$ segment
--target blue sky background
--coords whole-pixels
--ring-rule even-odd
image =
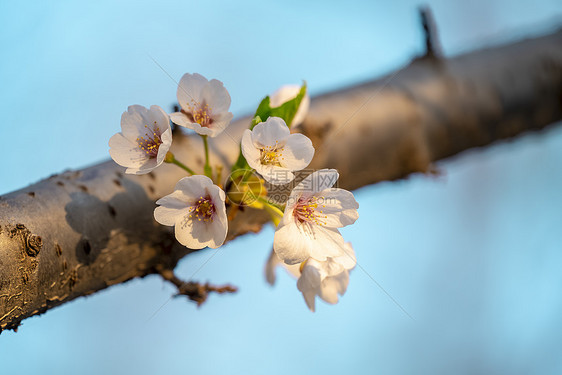
[[[342,232],[354,244],[361,267],[352,273],[348,292],[336,307],[319,302],[316,313],[309,312],[291,277],[281,274],[274,289],[265,284],[263,269],[273,237],[273,228],[238,239],[218,250],[204,250],[181,261],[177,272],[186,279],[207,262],[194,278],[215,283],[233,283],[241,289],[235,296],[212,296],[202,308],[180,299],[169,300],[174,290],[155,276],[129,282],[26,320],[18,333],[6,332],[0,336],[0,370],[1,374],[130,373],[210,374],[365,373],[396,374],[562,374],[562,196],[562,126],[482,150],[472,150],[441,164],[444,177],[413,176],[407,180],[367,187],[355,192],[360,205],[360,221]],[[68,168],[80,168],[108,158],[107,140],[119,129],[120,114],[131,104],[158,104],[168,109],[175,99],[176,85],[150,60],[152,55],[176,81],[187,71],[223,80],[232,97],[232,111],[239,116],[252,111],[261,97],[285,83],[307,81],[312,94],[361,81],[397,68],[423,49],[417,11],[420,1],[380,2],[369,1],[199,2],[177,1],[143,2],[1,1],[0,6],[0,106],[4,161],[0,167],[0,195]],[[555,1],[480,0],[471,2],[430,1],[446,55],[545,32],[562,23],[562,3]],[[384,287],[416,320],[410,320],[380,289],[371,278]]]

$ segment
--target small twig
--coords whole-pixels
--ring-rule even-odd
[[[437,31],[436,25],[431,11],[429,7],[425,6],[419,9],[423,29],[425,38],[425,42],[426,50],[424,57],[433,58],[441,58],[442,54]]]
[[[166,269],[157,270],[164,280],[168,281],[176,286],[179,292],[175,296],[185,295],[191,300],[196,302],[198,306],[202,305],[206,300],[210,292],[213,292],[221,294],[226,293],[232,293],[237,292],[237,288],[228,284],[223,286],[214,286],[208,283],[202,284],[193,281],[185,282],[178,278],[172,270]]]

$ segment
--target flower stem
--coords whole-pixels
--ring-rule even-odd
[[[279,212],[282,217],[283,215],[283,207],[271,202],[268,200],[262,197],[258,197],[257,200],[264,204],[273,208]]]
[[[264,208],[270,215],[272,221],[276,227],[279,225],[283,216],[282,212],[273,206],[267,205],[269,204],[264,204]]]
[[[212,168],[210,167],[209,158],[209,150],[208,146],[207,135],[200,135],[203,139],[205,157],[204,174],[208,177],[212,179]]]
[[[275,226],[278,226],[284,214],[276,205],[261,197],[258,197],[257,200],[262,203],[265,210],[269,213],[272,220]]]
[[[186,171],[191,175],[193,175],[196,173],[188,167],[187,166],[176,159],[173,153],[169,152],[168,152],[165,157],[164,162],[174,164],[178,166]]]

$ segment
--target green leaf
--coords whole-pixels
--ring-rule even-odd
[[[270,116],[278,117],[282,118],[290,129],[293,120],[306,93],[307,88],[306,83],[304,83],[296,97],[282,104],[281,106],[272,108],[270,105],[270,99],[267,95],[261,102],[258,107],[256,111],[255,116],[259,116],[265,122]],[[251,129],[256,125],[252,124]]]
[[[257,116],[261,121],[265,121],[270,115],[271,109],[270,104],[270,100],[269,96],[266,96],[260,103],[255,113],[254,120]],[[250,127],[251,131],[256,124],[254,121],[253,121]]]

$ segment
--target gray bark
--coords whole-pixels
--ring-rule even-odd
[[[385,180],[399,179],[416,172],[431,173],[433,162],[456,154],[470,148],[482,146],[532,130],[538,130],[562,119],[562,30],[550,35],[471,53],[449,59],[440,59],[433,52],[414,60],[405,67],[383,78],[313,98],[309,114],[305,122],[295,129],[312,138],[317,151],[310,168],[335,168],[340,171],[340,187],[352,189]],[[123,168],[109,161],[83,170],[64,172],[23,189],[0,197],[0,330],[17,328],[22,320],[74,299],[134,278],[173,269],[178,261],[192,251],[176,243],[171,228],[158,225],[153,219],[154,200],[171,192],[177,180],[186,175],[175,166],[165,165],[146,176],[123,175]],[[225,166],[226,172],[237,156],[241,134],[249,123],[249,117],[233,122],[225,133],[211,141],[211,164]],[[202,144],[196,136],[175,135],[172,149],[177,158],[202,173]],[[230,223],[228,241],[247,232],[258,232],[269,217],[262,211],[247,208]]]

